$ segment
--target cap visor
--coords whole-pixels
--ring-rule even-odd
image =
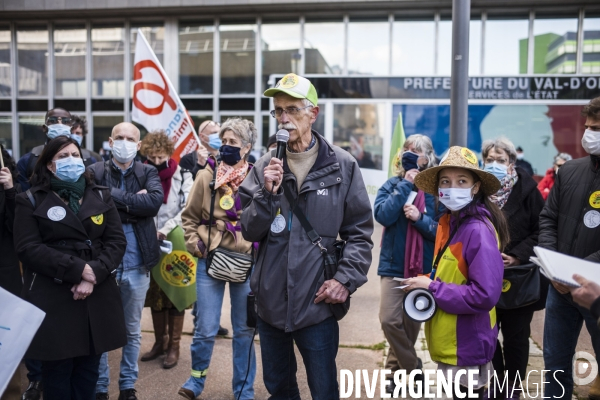
[[[307,97],[300,94],[287,89],[273,88],[269,88],[271,89],[267,89],[264,93],[264,96],[269,97],[273,97],[278,93],[284,93],[292,97],[302,99]]]

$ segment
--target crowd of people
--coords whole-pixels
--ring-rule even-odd
[[[221,125],[207,120],[198,127],[199,149],[175,161],[174,144],[163,130],[149,132],[141,141],[139,128],[126,122],[115,125],[108,140],[112,156],[106,159],[81,147],[87,131],[85,121],[58,107],[47,112],[43,128],[47,141],[15,161],[3,147],[0,177],[0,285],[47,313],[25,356],[29,385],[21,395],[18,372],[2,399],[38,400],[109,399],[108,351],[121,348],[118,400],[137,400],[138,362],[163,358],[165,370],[178,364],[185,311],[177,308],[149,272],[160,263],[160,245],[176,227],[183,227],[186,250],[197,259],[191,374],[182,380],[178,396],[194,400],[204,391],[216,337],[224,333],[220,321],[224,292],[228,283],[233,327],[232,392],[235,399],[255,399],[254,384],[257,371],[254,338],[259,333],[264,383],[272,399],[299,399],[295,346],[305,366],[311,397],[318,400],[339,398],[336,361],[339,342],[339,321],[348,312],[350,296],[365,283],[372,260],[374,219],[385,227],[378,267],[381,289],[379,319],[390,349],[385,366],[393,374],[402,368],[408,373],[423,368],[414,348],[421,324],[406,314],[402,302],[409,291],[423,288],[431,293],[439,309],[424,327],[431,357],[442,371],[470,370],[477,379],[474,392],[483,399],[489,373],[506,376],[512,391],[501,390],[497,398],[520,398],[519,377],[525,376],[529,354],[530,324],[535,310],[547,309],[544,330],[545,396],[570,398],[573,388],[572,359],[580,330],[585,321],[596,354],[600,354],[600,285],[578,276],[579,289],[540,278],[536,300],[516,307],[501,307],[505,271],[528,264],[536,245],[600,263],[600,219],[593,218],[600,207],[600,97],[582,108],[586,120],[582,146],[589,156],[575,160],[560,152],[543,179],[537,184],[518,147],[503,137],[483,142],[479,156],[468,148],[452,146],[440,161],[428,136],[410,135],[397,155],[397,173],[380,188],[372,209],[357,159],[312,129],[319,113],[317,92],[308,79],[290,73],[264,94],[274,99],[272,115],[289,136],[283,159],[275,157],[275,138],[269,139],[268,152],[253,164],[250,159],[258,134],[252,121],[231,117]],[[152,348],[140,357],[142,308],[150,307],[155,336]],[[600,380],[595,379],[589,395],[600,397]],[[403,280],[404,290],[397,290],[397,279]],[[394,393],[394,381],[385,390]]]

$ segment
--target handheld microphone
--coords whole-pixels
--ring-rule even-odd
[[[289,134],[288,130],[280,129],[276,134],[277,145],[275,157],[281,160],[282,160],[285,154],[286,145],[289,140]]]

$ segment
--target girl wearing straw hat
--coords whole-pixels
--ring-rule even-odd
[[[452,370],[452,378],[460,370],[474,371],[475,380],[471,389],[481,398],[488,378],[488,371],[493,374],[492,360],[496,345],[498,331],[496,323],[495,305],[500,297],[504,267],[501,252],[509,240],[507,223],[501,210],[487,198],[498,191],[500,183],[494,175],[479,169],[476,155],[469,149],[457,146],[451,148],[438,166],[422,172],[415,177],[415,185],[425,192],[436,196],[449,212],[440,218],[437,231],[432,272],[430,277],[421,276],[405,280],[405,292],[417,288],[427,289],[432,293],[438,308],[432,319],[425,324],[425,333],[432,360],[438,363],[438,368],[446,373]],[[460,377],[461,397],[467,393],[468,380],[466,374]]]

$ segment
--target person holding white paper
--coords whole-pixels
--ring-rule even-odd
[[[592,100],[583,109],[582,113],[586,118],[582,142],[582,147],[590,156],[566,162],[557,173],[555,182],[540,217],[539,246],[575,257],[595,262],[600,262],[600,97]],[[572,359],[581,328],[585,321],[596,356],[600,355],[600,330],[594,317],[589,310],[576,304],[569,292],[569,287],[557,282],[552,282],[547,297],[544,331],[544,363],[547,370],[546,376],[545,397],[557,397],[571,398],[573,388]],[[596,377],[590,390],[590,398],[596,400],[600,399],[600,379]]]
[[[397,176],[391,178],[380,188],[375,201],[375,219],[385,227],[378,271],[381,281],[380,322],[390,348],[384,369],[392,371],[389,380],[396,370],[405,369],[407,373],[422,366],[421,360],[417,357],[414,347],[421,324],[407,318],[402,306],[405,293],[398,286],[398,282],[393,278],[407,278],[431,271],[435,235],[437,228],[437,221],[435,217],[435,200],[433,196],[417,189],[414,185],[414,178],[421,171],[435,165],[436,160],[432,143],[429,137],[422,135],[411,135],[406,140],[402,150],[398,155]],[[391,383],[387,389],[391,393],[395,387]]]

